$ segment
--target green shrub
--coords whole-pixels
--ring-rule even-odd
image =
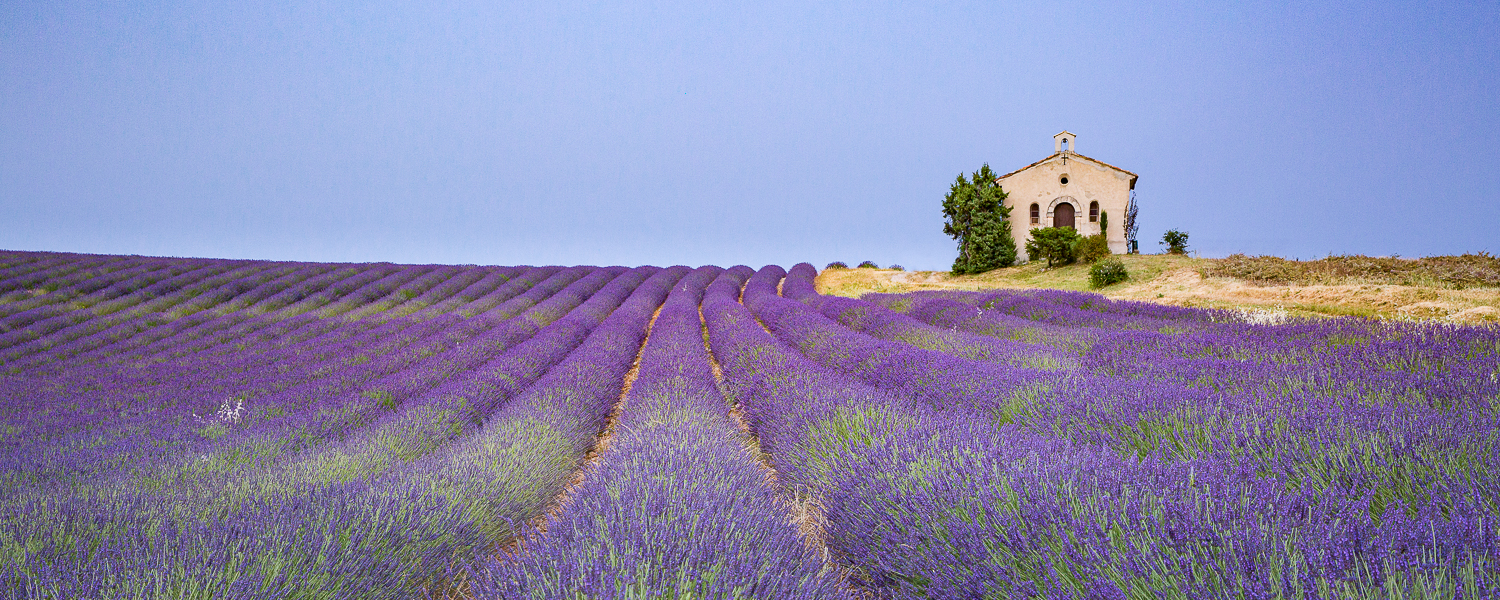
[[[1163,236],[1161,243],[1167,247],[1167,254],[1186,254],[1187,242],[1189,233],[1173,229],[1167,231]]]
[[[866,260],[860,263],[857,268],[879,268],[875,262]]]
[[[1126,280],[1129,276],[1123,262],[1116,258],[1106,258],[1097,262],[1090,268],[1089,276],[1091,287],[1100,288]]]
[[[1082,238],[1078,243],[1075,249],[1075,253],[1079,261],[1085,263],[1093,263],[1112,254],[1108,247],[1107,241],[1103,233]]]
[[[825,268],[828,269],[847,269],[848,265],[841,261],[835,261],[828,264]]]
[[[888,267],[889,270],[904,271],[904,267],[898,264],[893,264]]]
[[[1030,239],[1025,243],[1025,248],[1031,260],[1047,260],[1047,267],[1070,264],[1076,260],[1075,247],[1082,238],[1073,228],[1065,227],[1048,227],[1031,230]]]

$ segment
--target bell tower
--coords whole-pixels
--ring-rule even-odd
[[[1076,135],[1065,130],[1055,135],[1054,134],[1055,145],[1054,152],[1060,153],[1063,152],[1069,152],[1076,153]]]

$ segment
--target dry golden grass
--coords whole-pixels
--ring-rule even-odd
[[[1396,285],[1463,289],[1469,287],[1500,287],[1500,258],[1481,252],[1456,256],[1440,256],[1412,259],[1355,255],[1341,255],[1306,261],[1295,261],[1272,256],[1250,256],[1238,254],[1209,262],[1203,270],[1205,276],[1234,278],[1262,284],[1353,284]]]
[[[956,276],[940,271],[905,272],[880,269],[828,269],[819,274],[816,284],[821,293],[852,297],[872,292],[895,293],[925,289],[979,290],[1009,288],[1040,288],[1095,291],[1111,298],[1185,306],[1221,308],[1279,308],[1293,314],[1317,316],[1359,316],[1398,319],[1430,319],[1473,324],[1500,324],[1500,287],[1456,286],[1434,278],[1418,278],[1406,284],[1369,284],[1379,275],[1355,271],[1333,272],[1322,265],[1305,266],[1294,261],[1284,268],[1317,272],[1320,284],[1276,283],[1223,276],[1204,276],[1226,272],[1220,264],[1231,259],[1206,259],[1165,255],[1119,255],[1132,277],[1125,282],[1096,291],[1088,286],[1088,265],[1072,265],[1050,269],[1031,263],[974,276]],[[1371,264],[1379,264],[1386,259],[1372,259]]]

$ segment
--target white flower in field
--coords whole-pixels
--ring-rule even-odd
[[[1246,308],[1234,309],[1234,313],[1241,322],[1254,325],[1277,325],[1287,323],[1290,319],[1290,315],[1282,306],[1278,305],[1271,309],[1256,309]]]
[[[238,422],[243,414],[244,404],[244,399],[239,399],[236,404],[231,405],[232,399],[225,399],[215,413],[210,417],[206,418],[201,416],[196,413],[192,413],[193,418],[200,423],[208,423],[212,421],[227,423]]]
[[[241,417],[244,406],[244,400],[240,399],[232,410],[229,407],[229,401],[227,400],[222,404],[217,416],[222,420],[232,422],[237,422]]]

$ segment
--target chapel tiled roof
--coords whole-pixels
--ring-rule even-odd
[[[1132,181],[1132,188],[1138,175],[1127,170],[1119,168],[1099,160],[1095,159],[1070,151],[1065,154],[1075,158],[1091,161],[1103,166],[1126,174],[1130,176]],[[1065,153],[1056,151],[1055,153],[1031,164],[996,178],[997,182],[1010,176],[1026,170],[1053,159]]]

